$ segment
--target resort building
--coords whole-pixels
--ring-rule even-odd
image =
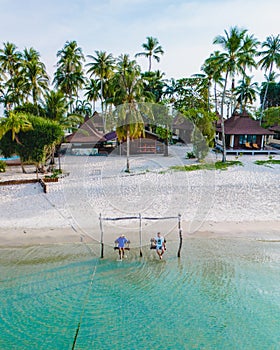
[[[66,142],[71,144],[70,148],[72,155],[107,155],[117,148],[119,155],[126,154],[127,146],[127,142],[120,142],[117,138],[115,130],[105,134],[104,132],[98,130],[95,123],[97,119],[93,117],[86,120],[79,128],[76,132],[66,137]],[[164,154],[164,141],[160,139],[157,135],[145,129],[144,135],[140,138],[130,140],[130,154]]]
[[[267,142],[269,135],[273,135],[275,131],[268,130],[260,126],[259,121],[255,120],[250,117],[246,111],[241,114],[234,112],[233,115],[228,119],[224,120],[224,127],[225,137],[226,149],[234,149],[263,150]],[[217,121],[216,130],[217,133],[216,138],[216,144],[222,146],[222,135],[221,120]]]

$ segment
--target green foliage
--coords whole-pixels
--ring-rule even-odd
[[[266,107],[264,108],[275,107],[280,105],[280,83],[272,82],[264,82],[262,84],[260,96],[261,102],[262,103],[264,102],[264,98],[266,90],[267,88],[267,93],[265,102],[264,106]]]
[[[280,160],[276,160],[271,158],[272,159],[266,160],[256,160],[254,163],[258,165],[262,165],[273,164],[280,164]]]
[[[192,159],[196,158],[195,154],[192,152],[187,152],[186,157],[188,159]]]
[[[264,111],[263,124],[264,127],[267,127],[276,125],[280,125],[280,107],[271,107]]]
[[[215,135],[214,122],[217,118],[217,116],[215,113],[209,112],[204,109],[200,108],[196,109],[193,108],[185,111],[181,114],[189,120],[198,128],[200,132],[204,137],[204,142],[207,146],[212,147],[213,145]],[[194,135],[194,139],[196,140],[199,136],[198,135]]]
[[[172,138],[172,132],[171,132],[166,128],[160,127],[162,126],[157,126],[156,129],[156,133],[162,140],[166,140],[168,137],[168,140],[171,140]]]
[[[175,84],[176,98],[174,102],[174,108],[183,113],[190,109],[202,109],[207,110],[208,106],[208,85],[206,79],[197,78],[193,77],[194,78],[188,78],[178,79]]]
[[[181,166],[174,166],[170,167],[171,170],[180,171],[186,171],[205,170],[226,170],[228,167],[233,166],[242,166],[243,164],[239,161],[228,161],[224,162],[218,161],[219,162],[212,163],[196,164]]]
[[[53,175],[48,175],[44,177],[46,178],[58,178],[59,175],[62,174],[62,170],[57,169],[53,169],[52,174]]]
[[[6,162],[1,160],[0,161],[0,172],[5,172],[6,170]]]
[[[20,113],[29,114],[37,116],[41,116],[41,117],[45,116],[45,112],[43,108],[39,105],[35,105],[32,103],[28,102],[16,107],[14,110],[16,112]]]
[[[9,156],[14,153],[18,154],[23,162],[33,162],[37,164],[44,162],[48,151],[50,148],[60,141],[63,136],[63,132],[61,127],[55,122],[50,120],[35,116],[30,115],[26,115],[27,119],[32,125],[32,129],[25,132],[20,131],[18,134],[18,138],[20,139],[20,143],[13,140],[11,136],[11,131],[5,134],[0,141],[0,147],[2,152],[5,156]]]

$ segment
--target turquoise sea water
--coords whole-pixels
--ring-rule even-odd
[[[89,349],[242,349],[251,350],[280,349],[280,242],[191,238],[184,241],[181,259],[176,258],[177,244],[169,243],[163,262],[156,258],[154,251],[145,248],[141,259],[138,250],[130,251],[127,260],[120,262],[116,261],[117,256],[111,247],[106,247],[104,260],[98,259],[99,245],[59,245],[18,248],[2,248],[0,252],[0,298],[1,302],[0,317],[0,349],[73,349]]]

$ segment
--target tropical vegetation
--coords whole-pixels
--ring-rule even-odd
[[[224,122],[238,107],[241,112],[246,109],[254,118],[258,118],[263,125],[279,124],[279,113],[269,109],[280,107],[279,95],[280,43],[280,35],[270,35],[262,43],[246,29],[233,26],[213,39],[214,50],[201,64],[201,72],[195,72],[191,77],[167,78],[167,73],[159,71],[155,65],[160,63],[161,56],[166,54],[156,37],[148,36],[142,45],[142,49],[131,58],[126,52],[115,58],[112,53],[100,50],[85,54],[76,41],[67,41],[62,48],[57,51],[57,60],[53,77],[49,75],[38,51],[31,47],[20,51],[14,43],[5,42],[0,49],[0,103],[3,111],[0,126],[1,150],[7,154],[12,150],[21,156],[23,161],[32,159],[37,164],[43,162],[47,155],[47,151],[61,142],[65,133],[74,131],[99,108],[101,109],[104,129],[110,131],[115,128],[120,140],[128,142],[132,138],[140,137],[145,132],[146,116],[150,118],[154,115],[152,109],[139,112],[139,106],[143,103],[158,104],[169,110],[179,111],[183,117],[194,123],[198,131],[202,133],[204,142],[211,147],[214,137],[214,126],[218,114],[221,118],[223,139],[225,145]],[[153,131],[166,138],[166,145],[172,140],[171,125],[177,113],[161,113],[166,117],[155,120],[156,127],[149,126]],[[53,139],[45,135],[43,144],[39,144],[35,154],[30,148],[28,156],[23,150],[37,131],[38,123],[47,133],[56,130]],[[259,85],[254,79],[253,73],[258,70],[263,71],[264,81]],[[137,60],[140,56],[148,59],[148,69],[143,71]],[[199,157],[204,158],[204,150],[199,147]],[[225,147],[223,153],[223,162],[227,161]],[[193,138],[202,142],[195,131]],[[125,105],[127,109],[119,109],[119,105]],[[259,108],[255,107],[259,98]]]

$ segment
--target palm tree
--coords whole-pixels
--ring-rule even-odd
[[[92,111],[91,104],[86,100],[77,100],[76,103],[75,107],[73,111],[73,114],[75,114],[83,116],[84,118],[89,117],[92,115]]]
[[[18,134],[21,132],[26,132],[32,129],[32,125],[27,119],[26,115],[21,113],[16,113],[12,111],[10,111],[8,115],[8,117],[2,119],[0,123],[0,140],[7,132],[11,132],[12,140],[13,141],[15,140],[18,144],[22,144],[18,138]],[[25,173],[26,172],[23,165],[22,161],[21,160],[21,165],[23,173]]]
[[[76,41],[67,41],[62,49],[57,52],[57,56],[59,59],[57,63],[57,69],[54,75],[54,81],[55,87],[59,89],[66,94],[71,111],[72,106],[74,97],[78,97],[78,92],[82,87],[85,81],[83,70],[83,63],[85,60],[82,50],[78,45]]]
[[[139,110],[137,102],[143,100],[143,82],[141,78],[141,71],[135,60],[130,60],[128,55],[120,55],[117,61],[117,71],[114,77],[115,92],[114,103],[118,107],[115,113],[118,119],[118,122],[116,130],[117,136],[120,141],[126,141],[127,160],[126,165],[126,172],[130,172],[130,165],[129,161],[130,153],[130,140],[138,138],[142,136],[144,131],[144,124],[142,115]]]
[[[223,86],[222,71],[221,72],[222,66],[220,65],[221,55],[220,51],[214,51],[205,61],[201,68],[202,71],[204,72],[205,76],[208,80],[208,109],[210,112],[210,91],[212,83],[213,80],[214,84],[214,100],[215,110],[217,113],[218,109],[217,88],[217,86]]]
[[[49,77],[48,77],[44,63],[40,61],[40,56],[38,52],[32,48],[28,51],[27,49],[24,50],[23,61],[23,74],[25,78],[27,89],[31,93],[32,97],[33,103],[36,107],[38,104],[38,100],[48,88]]]
[[[235,95],[236,93],[237,100],[240,105],[240,112],[242,113],[243,109],[246,109],[246,106],[248,103],[253,104],[253,103],[256,99],[256,98],[259,93],[259,89],[257,81],[252,83],[252,77],[247,76],[243,76],[242,80],[239,81],[239,85],[236,88]]]
[[[27,119],[25,114],[20,113],[16,113],[12,111],[11,111],[8,116],[2,120],[1,119],[0,128],[0,138],[2,138],[8,131],[12,131],[11,132],[13,142],[14,140],[18,143],[20,144],[20,142],[17,135],[20,131],[25,132],[32,129],[32,125],[31,124]]]
[[[104,94],[104,84],[113,76],[113,72],[115,60],[110,52],[108,55],[105,51],[95,51],[96,56],[90,55],[86,56],[92,60],[92,61],[86,64],[87,67],[89,67],[87,71],[90,75],[90,77],[95,76],[100,79],[101,87],[100,91],[101,103],[102,112],[103,112]]]
[[[224,123],[223,108],[225,100],[226,92],[228,77],[231,76],[232,78],[232,91],[234,88],[234,78],[235,74],[241,72],[240,62],[244,62],[243,57],[245,55],[246,51],[243,46],[244,42],[244,37],[247,31],[246,29],[240,29],[237,27],[232,27],[228,33],[225,29],[225,36],[219,35],[214,38],[213,43],[221,45],[224,50],[217,61],[221,66],[221,71],[225,73],[225,77],[222,97],[221,106],[221,124],[222,134],[223,152],[223,156],[222,161],[226,163],[226,149],[225,138]]]
[[[265,40],[261,45],[261,48],[265,50],[259,52],[258,55],[263,57],[260,59],[259,64],[260,65],[262,70],[263,68],[267,74],[267,70],[268,72],[268,77],[271,77],[273,71],[274,63],[279,69],[280,65],[280,36],[279,33],[276,37],[272,35],[266,38],[266,42]],[[261,106],[261,112],[260,123],[261,123],[263,112],[265,108],[266,99],[267,95],[268,87],[269,84],[267,82],[263,100]]]
[[[46,115],[47,118],[53,120],[57,121],[61,121],[66,115],[67,111],[67,102],[64,96],[63,92],[59,91],[49,90],[51,91],[47,91],[44,97],[45,98],[45,102],[43,103],[43,107],[45,111]]]
[[[164,89],[164,97],[168,99],[171,104],[175,102],[177,98],[177,83],[176,79],[172,78],[165,82]]]
[[[15,95],[15,91],[16,83],[20,74],[21,65],[22,59],[22,54],[18,51],[16,45],[7,41],[4,45],[3,49],[0,49],[0,67],[1,77],[6,83],[6,87],[8,91],[6,91],[6,96],[9,95],[9,101],[6,106],[9,111],[12,105],[17,99]]]
[[[163,78],[164,74],[158,70],[154,72],[150,71],[148,72],[142,73],[142,77],[144,84],[144,90],[148,96],[149,94],[155,103],[159,103],[164,95],[165,82]]]
[[[6,42],[3,49],[0,49],[0,61],[1,69],[4,74],[6,73],[10,74],[9,75],[10,80],[12,78],[14,74],[18,73],[22,57],[22,55],[18,50],[17,52],[17,48],[14,43]]]
[[[241,85],[248,88],[251,85],[252,90],[256,89],[258,84],[254,85],[250,82],[252,77],[248,77],[246,73],[246,71],[247,67],[252,72],[252,68],[256,68],[257,66],[257,62],[256,64],[255,58],[257,54],[257,48],[259,44],[259,41],[253,36],[255,35],[250,35],[246,34],[244,37],[243,44],[240,57],[239,64],[241,68],[241,73],[243,77],[243,82]],[[240,105],[240,113],[242,113],[242,107],[243,105],[241,101]],[[241,95],[240,98],[242,102],[243,99]],[[245,100],[245,104],[246,106],[246,102]]]
[[[85,86],[85,97],[86,97],[88,101],[92,101],[92,111],[95,112],[96,108],[96,102],[100,97],[100,92],[99,94],[100,88],[100,81],[95,79],[89,79],[86,85]]]
[[[160,60],[160,59],[159,55],[163,55],[165,53],[164,52],[157,39],[152,37],[146,37],[147,41],[147,42],[142,44],[142,46],[145,51],[136,54],[135,57],[140,57],[142,56],[147,57],[149,62],[148,71],[151,71],[151,66],[152,58],[156,60],[158,63]]]
[[[67,105],[67,101],[63,92],[59,91],[55,91],[51,90],[45,94],[45,102],[42,104],[46,114],[46,117],[52,120],[56,121],[60,124],[64,131],[71,130],[71,132],[77,129],[79,125],[83,122],[83,116],[76,114],[68,114],[67,111],[68,110]]]

